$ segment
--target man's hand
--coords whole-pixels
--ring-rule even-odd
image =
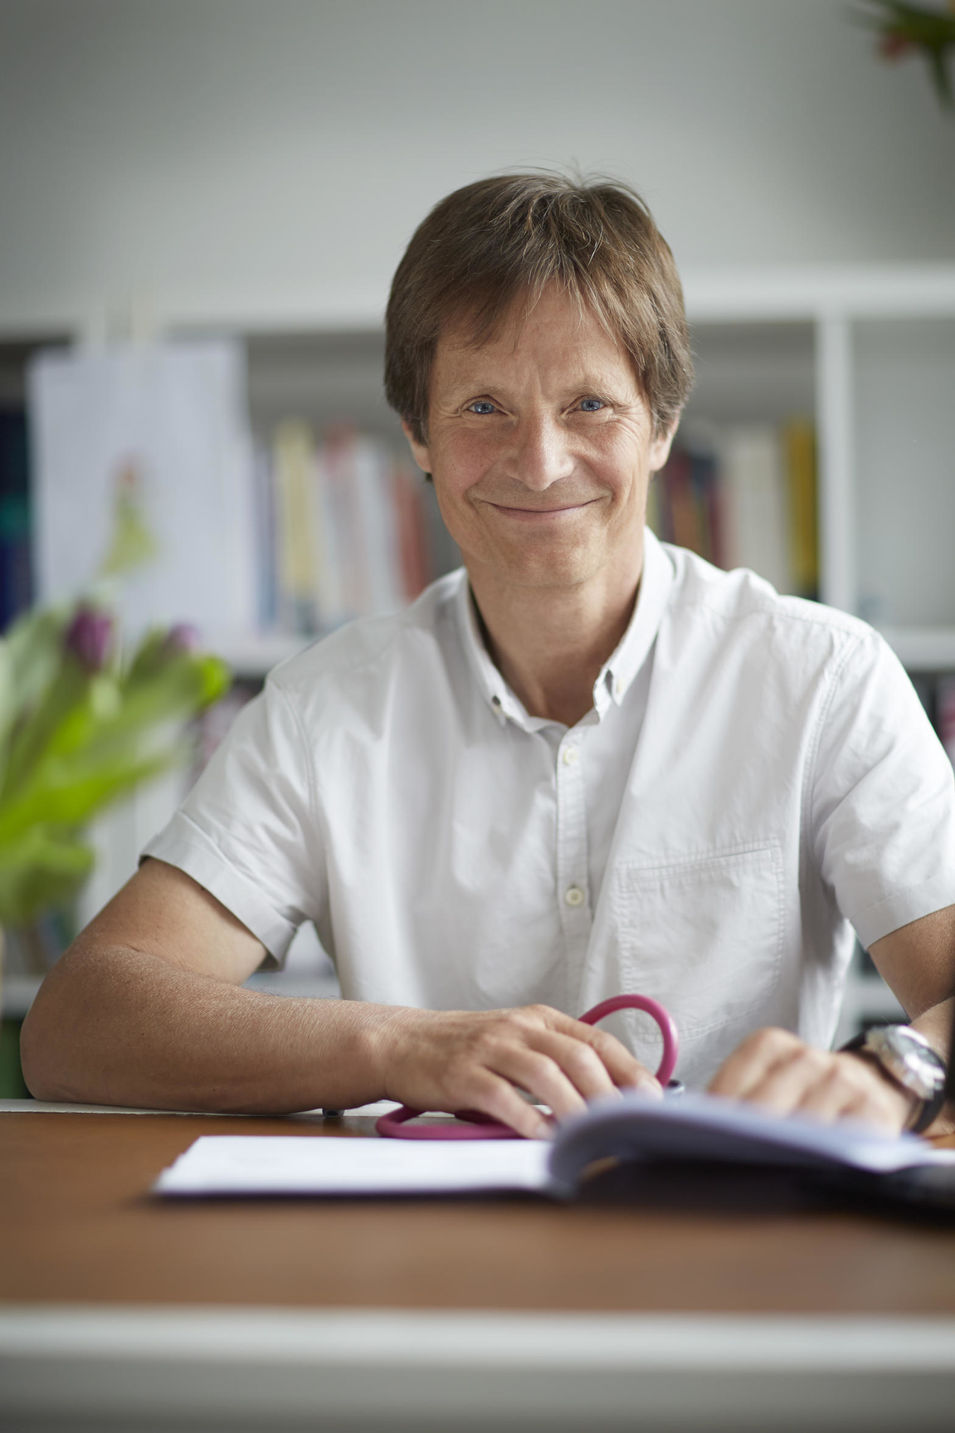
[[[915,1100],[871,1062],[852,1053],[829,1052],[810,1047],[793,1034],[781,1029],[764,1028],[749,1036],[724,1063],[709,1086],[710,1093],[752,1101],[782,1115],[805,1114],[827,1121],[849,1118],[865,1121],[896,1133],[904,1129],[912,1113]]]
[[[627,1088],[639,1088],[656,1097],[663,1096],[659,1083],[614,1036],[543,1005],[484,1012],[434,1012],[399,1007],[389,1010],[375,1031],[375,1060],[386,1097],[420,1110],[479,1111],[531,1138],[549,1137],[553,1126],[520,1092],[549,1107],[557,1121],[581,1110],[589,1100]]]

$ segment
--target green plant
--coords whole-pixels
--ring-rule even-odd
[[[219,698],[230,684],[227,669],[218,658],[196,651],[194,635],[185,625],[147,633],[130,652],[124,652],[115,615],[101,599],[82,599],[66,609],[36,609],[16,620],[0,640],[0,925],[24,925],[46,909],[70,899],[91,870],[94,858],[85,830],[98,812],[155,776],[188,758],[190,744],[184,733],[186,720]]]

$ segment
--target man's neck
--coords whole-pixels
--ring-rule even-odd
[[[482,582],[480,573],[469,574],[487,649],[508,685],[531,715],[573,726],[593,707],[593,687],[601,670],[620,641],[631,618],[640,580],[609,590],[597,582],[574,588],[502,588],[499,584]]]

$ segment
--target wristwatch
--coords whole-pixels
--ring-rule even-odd
[[[920,1100],[905,1128],[916,1133],[929,1128],[944,1104],[947,1073],[944,1061],[924,1037],[907,1025],[895,1024],[875,1027],[865,1031],[842,1046],[842,1050],[873,1059],[896,1084]]]

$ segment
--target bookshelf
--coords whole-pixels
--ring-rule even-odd
[[[949,556],[955,509],[955,266],[873,266],[869,265],[683,272],[699,378],[682,426],[687,434],[719,435],[735,425],[782,423],[795,416],[810,420],[815,430],[818,480],[819,597],[829,604],[857,613],[881,628],[913,675],[928,685],[955,668],[955,567]],[[401,428],[381,396],[381,296],[355,292],[331,309],[261,293],[243,307],[173,311],[152,315],[144,337],[237,334],[245,342],[249,368],[249,411],[253,429],[261,438],[286,416],[304,418],[318,431],[346,416],[365,434],[402,452]],[[24,368],[37,347],[105,335],[114,329],[105,305],[102,311],[33,332],[0,333],[0,404],[22,401]],[[298,634],[249,633],[223,652],[239,676],[252,681],[309,639]],[[872,976],[860,974],[847,999],[847,1011],[871,1020],[890,1008]],[[145,803],[149,824],[127,812],[119,821],[124,857],[154,827],[165,793]],[[437,556],[438,571],[455,564],[450,542]],[[110,892],[101,885],[91,900],[93,908]]]
[[[684,282],[699,376],[683,425],[778,420],[797,414],[811,416],[817,433],[819,482],[820,598],[865,617],[884,630],[906,663],[922,670],[950,670],[955,662],[955,567],[948,560],[925,562],[925,545],[937,553],[955,523],[955,492],[950,455],[955,448],[955,266],[878,266],[868,265],[684,272]],[[381,297],[351,293],[333,311],[303,306],[294,309],[262,292],[246,308],[170,311],[140,326],[142,336],[194,337],[228,332],[244,338],[249,360],[249,408],[254,430],[263,434],[283,415],[303,416],[319,428],[346,415],[364,432],[401,450],[404,439],[381,394]],[[24,367],[36,348],[105,335],[114,328],[103,311],[30,332],[0,333],[0,404],[21,401]],[[261,654],[267,665],[286,644],[253,634],[237,643],[235,656],[247,673]],[[911,537],[900,543],[900,523]]]
[[[950,669],[955,645],[955,593],[947,561],[929,569],[917,555],[914,567],[908,560],[927,537],[949,523],[955,421],[950,395],[955,389],[955,267],[923,265],[781,269],[747,273],[685,274],[687,305],[694,331],[703,337],[729,330],[738,345],[747,333],[778,375],[785,371],[802,386],[803,403],[810,383],[817,438],[819,482],[820,598],[827,603],[862,615],[884,630],[905,664],[925,671]],[[901,489],[894,457],[911,425],[905,402],[913,403],[927,440]],[[785,329],[790,343],[780,350],[777,337]],[[776,386],[768,376],[764,380],[771,397]],[[867,550],[878,554],[877,561],[866,561]],[[872,581],[877,564],[881,569],[875,588]],[[899,542],[902,523],[910,536]],[[802,331],[802,360],[796,356]],[[805,338],[812,344],[807,361]]]
[[[955,669],[955,566],[947,561],[924,562],[925,543],[936,552],[955,526],[955,492],[950,454],[955,452],[955,408],[948,396],[955,388],[955,265],[867,265],[683,272],[698,372],[697,383],[684,419],[685,430],[808,416],[814,423],[818,444],[820,600],[866,617],[884,631],[906,665],[923,672]],[[332,314],[269,304],[265,294],[245,311],[167,314],[162,331],[182,335],[227,331],[245,336],[250,365],[250,413],[259,432],[291,409],[320,427],[347,412],[370,435],[402,448],[400,427],[381,397],[381,303],[353,294]],[[917,449],[905,438],[917,424],[922,436]],[[908,457],[904,486],[898,480],[899,464]],[[899,542],[900,522],[911,537]]]

